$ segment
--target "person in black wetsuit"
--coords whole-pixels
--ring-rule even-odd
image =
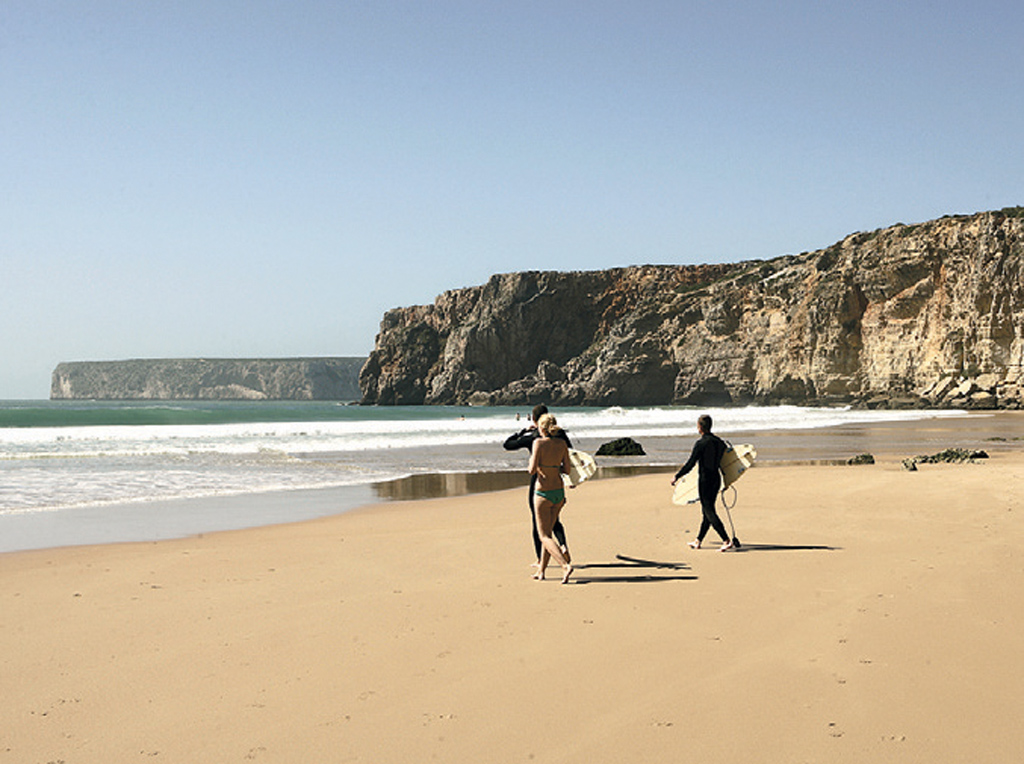
[[[734,542],[729,537],[721,520],[717,514],[715,506],[721,483],[720,464],[727,447],[724,441],[712,433],[712,418],[708,415],[703,415],[698,418],[698,430],[701,436],[694,445],[688,461],[680,469],[671,481],[673,485],[696,466],[698,467],[698,487],[702,510],[702,520],[697,538],[688,545],[694,549],[699,549],[709,529],[713,527],[723,540],[720,551],[727,551],[735,548]]]
[[[525,448],[532,451],[533,442],[541,436],[536,425],[542,415],[549,413],[547,407],[543,404],[538,404],[532,411],[532,425],[508,437],[503,445],[504,449],[511,451]],[[536,522],[534,499],[534,493],[537,477],[534,473],[530,479],[528,498],[531,520],[533,540],[538,567],[542,552],[542,544]],[[564,527],[559,519],[553,527],[553,534],[558,543],[565,558],[571,561],[567,544]],[[559,430],[557,436],[564,440],[569,448],[573,448],[571,442],[564,430]]]

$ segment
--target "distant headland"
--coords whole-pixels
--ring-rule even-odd
[[[361,396],[357,378],[365,357],[316,357],[277,359],[140,359],[113,361],[60,362],[52,374],[50,399],[137,400],[318,400],[357,401]]]

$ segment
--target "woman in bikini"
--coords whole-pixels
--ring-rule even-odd
[[[564,570],[562,584],[566,583],[574,570],[551,533],[565,502],[564,484],[561,475],[569,470],[568,447],[563,440],[555,436],[560,430],[553,414],[542,415],[537,424],[541,436],[533,442],[529,472],[537,475],[534,504],[538,530],[541,538],[542,548],[540,564],[534,578],[543,581],[548,563],[552,557]]]

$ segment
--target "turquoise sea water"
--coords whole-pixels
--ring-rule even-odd
[[[528,454],[503,450],[503,440],[527,424],[528,408],[418,407],[363,407],[327,402],[178,402],[0,401],[0,550],[47,545],[45,537],[11,546],[10,529],[16,524],[51,525],[89,517],[91,525],[136,526],[132,538],[147,538],[147,523],[154,537],[269,522],[264,515],[246,516],[245,502],[234,501],[230,523],[215,516],[182,527],[166,515],[187,510],[177,499],[216,499],[223,508],[235,497],[275,494],[277,506],[272,522],[302,518],[311,504],[306,493],[302,502],[287,499],[309,489],[333,490],[338,499],[323,512],[398,494],[369,488],[419,476],[467,476],[524,469]],[[577,447],[593,452],[602,442],[627,435],[643,443],[649,454],[614,463],[649,466],[677,464],[685,457],[699,411],[685,407],[641,408],[555,409]],[[752,407],[712,410],[718,433],[742,433],[745,438],[776,438],[781,433],[931,417],[960,416],[960,412],[916,412],[856,411],[840,408]],[[174,530],[156,531],[161,522]]]
[[[226,401],[116,401],[17,400],[0,402],[0,428],[23,428],[126,425],[136,426],[171,425],[218,425],[256,422],[343,421],[390,419],[399,411],[401,419],[434,418],[434,413],[426,407],[398,407],[393,410],[375,407],[363,407],[334,402],[263,401],[259,402]]]

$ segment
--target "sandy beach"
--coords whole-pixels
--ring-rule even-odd
[[[667,474],[595,480],[570,493],[563,516],[577,569],[570,585],[533,579],[525,489],[378,505],[319,520],[173,540],[0,554],[0,762],[77,764],[121,762],[607,762],[692,760],[702,762],[1011,762],[1024,758],[1019,696],[1024,668],[1024,446],[1009,441],[978,463],[922,465],[916,473],[902,470],[899,452],[884,454],[871,466],[781,465],[753,469],[742,479],[732,517],[743,548],[732,554],[686,548],[698,525],[698,508],[672,506]]]

